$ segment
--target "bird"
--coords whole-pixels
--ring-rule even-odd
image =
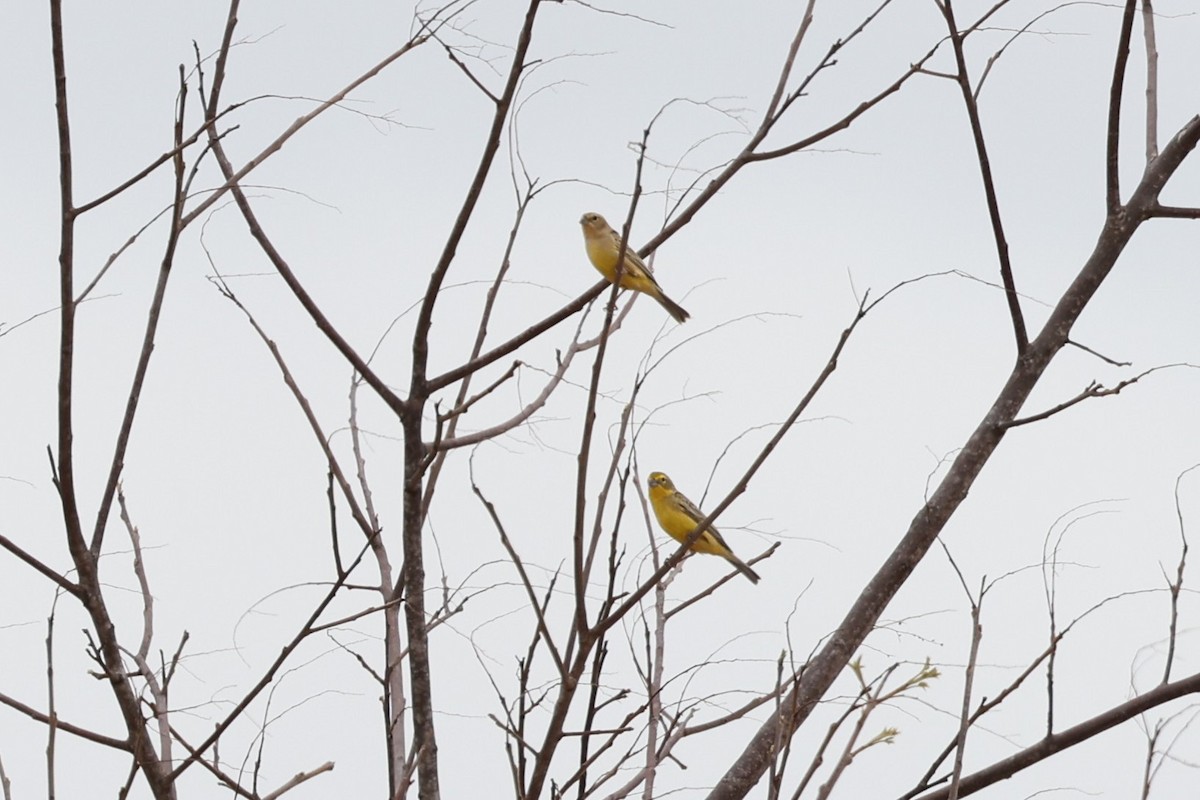
[[[648,478],[650,502],[660,526],[666,533],[679,542],[684,542],[706,515],[684,495],[676,489],[672,481],[664,472],[651,472]],[[753,583],[757,584],[761,577],[734,554],[715,527],[709,526],[690,547],[692,551],[707,554],[719,555],[729,562]]]
[[[587,254],[593,266],[611,283],[616,279],[618,256],[620,249],[621,237],[599,213],[587,212],[580,218]],[[690,317],[688,312],[665,295],[641,257],[631,248],[627,247],[624,256],[624,266],[620,279],[620,287],[646,294],[656,300],[680,324]]]

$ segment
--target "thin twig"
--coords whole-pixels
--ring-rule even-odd
[[[947,25],[956,63],[956,82],[959,86],[968,117],[987,204],[997,258],[1016,342],[1017,358],[1021,356],[1028,347],[1028,335],[1013,274],[1008,245],[1002,222],[996,189],[975,94],[972,89],[964,53],[962,36],[957,28],[953,10],[952,0],[942,0],[940,5]]]
[[[971,726],[970,717],[974,680],[977,666],[979,649],[982,637],[981,608],[986,592],[985,579],[981,579],[981,585],[977,600],[969,595],[971,610],[972,636],[964,680],[963,695],[959,719],[959,729],[956,737],[954,762],[950,782],[949,800],[958,800],[960,783],[962,774],[967,736]]]
[[[1107,212],[1110,217],[1116,214],[1121,206],[1119,163],[1120,124],[1122,99],[1132,31],[1132,25],[1136,8],[1137,0],[1127,0],[1117,47],[1109,96],[1106,145],[1106,198]]]
[[[1142,714],[1149,710],[1181,697],[1200,692],[1200,672],[1170,684],[1162,684],[1147,692],[1080,723],[1043,739],[1011,756],[963,777],[959,787],[959,796],[964,797],[1014,775],[1018,772]],[[919,800],[949,800],[949,788],[940,788],[922,796]]]
[[[1146,164],[1148,165],[1158,156],[1158,55],[1155,32],[1155,16],[1151,0],[1141,0],[1142,10],[1141,19],[1143,26],[1146,63],[1146,111],[1145,150]]]
[[[78,599],[82,599],[82,591],[80,587],[33,556],[4,535],[0,533],[0,546],[53,582],[60,588]]]
[[[1170,598],[1170,616],[1168,638],[1168,649],[1164,664],[1163,683],[1169,682],[1176,650],[1179,615],[1179,597],[1184,584],[1184,574],[1189,546],[1180,495],[1180,487],[1182,480],[1190,473],[1200,467],[1199,463],[1181,472],[1176,480],[1174,490],[1174,499],[1180,538],[1180,554],[1174,581],[1167,580]]]
[[[46,759],[47,781],[47,793],[50,798],[56,797],[56,749],[58,724],[54,674],[53,637],[55,616],[53,609],[47,620],[47,632],[45,640],[48,718],[47,731]]]
[[[368,550],[368,545],[364,545],[346,571],[346,576],[340,576],[332,585],[291,639],[281,650],[258,681],[222,720],[214,726],[214,730],[181,762],[169,774],[166,779],[173,784],[209,747],[214,747],[224,733],[246,710],[262,691],[272,684],[276,675],[303,641],[312,634],[317,621],[340,592],[346,580],[361,562]]]
[[[274,791],[266,794],[262,796],[262,800],[276,800],[288,791],[313,778],[319,775],[334,770],[334,762],[328,761],[323,764],[311,770],[303,771],[296,774]]]
[[[128,753],[133,752],[129,741],[104,735],[72,723],[59,719],[56,714],[53,718],[58,729],[65,732],[102,746]],[[8,695],[0,693],[0,704],[8,707],[38,722],[49,725],[52,719],[51,715],[37,710]]]
[[[864,298],[848,327],[843,330],[826,364],[789,415],[751,463],[738,481],[721,502],[717,504],[704,520],[700,521],[686,540],[681,542],[677,550],[665,560],[643,585],[629,595],[615,610],[596,622],[593,631],[599,633],[617,622],[668,572],[676,566],[690,551],[692,545],[733,501],[747,489],[750,481],[798,420],[837,368],[839,358],[854,331],[872,306],[867,306]]]
[[[517,570],[536,617],[538,630],[551,654],[560,675],[565,679],[567,672],[562,657],[555,644],[533,589],[533,587],[523,563],[512,544],[494,506],[483,494],[474,480],[473,463],[470,468],[472,489],[488,513],[500,537],[501,542]]]

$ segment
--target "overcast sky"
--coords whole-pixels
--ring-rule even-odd
[[[667,702],[733,690],[712,708],[771,689],[781,650],[802,661],[834,627],[896,542],[1007,377],[1015,351],[970,130],[956,83],[922,74],[847,129],[810,150],[748,167],[654,256],[659,283],[693,315],[682,328],[642,298],[612,340],[605,365],[590,486],[597,487],[641,361],[672,351],[640,391],[636,459],[641,476],[662,469],[695,501],[721,499],[815,379],[862,297],[933,272],[889,296],[858,327],[825,390],[722,519],[727,540],[744,559],[781,544],[757,569],[763,582],[732,581],[670,628]],[[219,270],[277,344],[343,458],[351,372],[276,276],[227,198],[183,235],[123,479],[157,600],[156,647],[170,653],[187,630],[185,672],[172,688],[180,725],[199,741],[286,643],[331,576],[325,460],[263,343],[209,279]],[[641,135],[655,115],[632,244],[657,234],[687,185],[740,150],[768,106],[802,3],[545,3],[515,124],[464,238],[433,321],[432,374],[462,362],[514,216],[513,156],[543,190],[528,210],[488,339],[499,343],[594,284],[576,221],[585,210],[624,219]],[[1048,644],[1044,552],[1057,542],[1059,625],[1110,597],[1064,644],[1056,687],[1056,725],[1072,725],[1158,683],[1169,616],[1165,584],[1180,558],[1175,479],[1200,459],[1200,367],[1178,366],[1009,434],[942,537],[971,589],[1005,575],[986,597],[976,697],[995,695]],[[404,57],[289,142],[245,182],[265,227],[324,312],[395,388],[407,387],[413,314],[479,158],[492,107],[440,48],[430,43]],[[593,350],[528,425],[450,459],[429,523],[428,579],[472,598],[432,639],[444,797],[506,797],[510,780],[489,672],[509,699],[533,623],[516,574],[468,481],[468,462],[540,586],[570,564],[575,472]],[[63,571],[69,563],[45,449],[56,441],[57,314],[58,290],[58,170],[46,4],[20,2],[0,27],[3,177],[0,222],[0,532]],[[991,68],[979,100],[1022,307],[1034,333],[1092,250],[1104,216],[1104,126],[1120,9],[1102,3],[1069,3],[1033,24]],[[194,51],[215,52],[226,19],[218,3],[67,4],[64,12],[77,202],[96,198],[169,149],[180,63],[189,77],[189,131],[200,118]],[[288,2],[244,3],[223,99],[248,103],[227,118],[230,156],[239,164],[410,36],[413,8],[393,3]],[[378,658],[381,621],[372,617],[308,644],[276,690],[222,745],[222,762],[237,765],[269,718],[263,789],[330,759],[337,767],[291,797],[381,797],[386,780],[377,687],[339,644]],[[1025,408],[1028,415],[1160,365],[1199,364],[1197,223],[1163,219],[1143,226],[1071,336],[1121,367],[1076,348],[1064,349]],[[925,693],[872,721],[901,728],[896,744],[864,753],[839,789],[847,796],[896,796],[908,789],[955,730],[970,632],[969,603],[942,549],[934,547],[861,652],[869,676],[901,661],[900,676],[930,658],[944,673]],[[78,314],[75,440],[83,518],[93,520],[134,366],[167,230],[159,217],[112,266]],[[778,147],[822,129],[892,82],[945,35],[934,3],[897,0],[819,76],[767,141]],[[45,627],[54,587],[6,553],[0,556],[0,692],[45,709]],[[1022,797],[1047,788],[1122,799],[1140,792],[1146,735],[1128,724],[991,790],[994,797]],[[1159,0],[1161,141],[1200,110],[1200,23],[1186,0]],[[108,258],[168,203],[171,175],[166,169],[79,221],[76,285],[87,285]],[[119,736],[121,723],[108,688],[87,675],[83,614],[60,601],[54,643],[61,718]],[[445,33],[488,89],[499,91],[522,12],[511,2],[477,2]],[[766,716],[765,710],[711,737],[686,742],[659,774],[659,796],[703,797]],[[378,399],[360,396],[375,503],[399,555],[401,429]],[[1045,732],[1045,677],[1040,673],[969,741],[967,771],[1011,754]],[[464,432],[497,424],[538,393],[579,323],[578,315],[521,349],[519,376],[463,420]],[[45,728],[0,707],[0,754],[18,800],[45,795]],[[60,735],[59,796],[115,795],[126,761]],[[1138,27],[1126,95],[1121,178],[1132,187],[1144,167],[1144,59]],[[795,72],[805,76],[875,3],[820,2]],[[1014,32],[1056,3],[1014,2],[968,42],[974,80]],[[121,530],[113,525],[105,574],[120,624],[136,631],[141,607]],[[1185,730],[1156,780],[1154,797],[1178,797],[1195,788],[1200,738]],[[646,525],[634,494],[622,530],[627,588],[651,571]],[[1184,593],[1175,676],[1200,668],[1194,597]],[[695,557],[671,583],[670,597],[683,600],[725,572],[723,561]],[[1200,206],[1200,167],[1192,157],[1164,192],[1164,202]],[[611,686],[636,685],[624,636],[641,647],[633,620],[615,640]],[[1180,486],[1185,521],[1200,515],[1200,471]],[[838,708],[813,718],[794,745],[807,755]],[[1172,736],[1192,714],[1183,703],[1148,714],[1146,727],[1180,710]],[[369,606],[375,596],[356,591],[338,602],[334,615]],[[193,768],[184,794],[214,795],[212,780]],[[988,3],[955,5],[960,23],[975,19]],[[195,187],[220,183],[208,160]],[[507,358],[483,374],[480,388],[510,366]],[[954,69],[945,47],[929,68]],[[848,674],[829,697],[854,690]],[[583,325],[598,330],[599,303]],[[565,597],[554,620],[570,623]]]

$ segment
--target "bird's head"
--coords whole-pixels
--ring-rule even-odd
[[[660,487],[669,490],[674,490],[673,484],[669,477],[664,472],[652,472],[648,478],[648,484],[651,488]]]
[[[608,225],[604,217],[597,213],[593,212],[588,212],[583,214],[579,221],[581,225],[585,228],[599,231],[603,231],[607,229]]]

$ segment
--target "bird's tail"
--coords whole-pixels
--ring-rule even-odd
[[[660,291],[653,296],[671,316],[679,323],[684,322],[691,316],[686,310],[666,296]]]
[[[760,581],[760,576],[751,568],[730,552],[729,554],[724,556],[733,566],[753,583],[756,584]]]

